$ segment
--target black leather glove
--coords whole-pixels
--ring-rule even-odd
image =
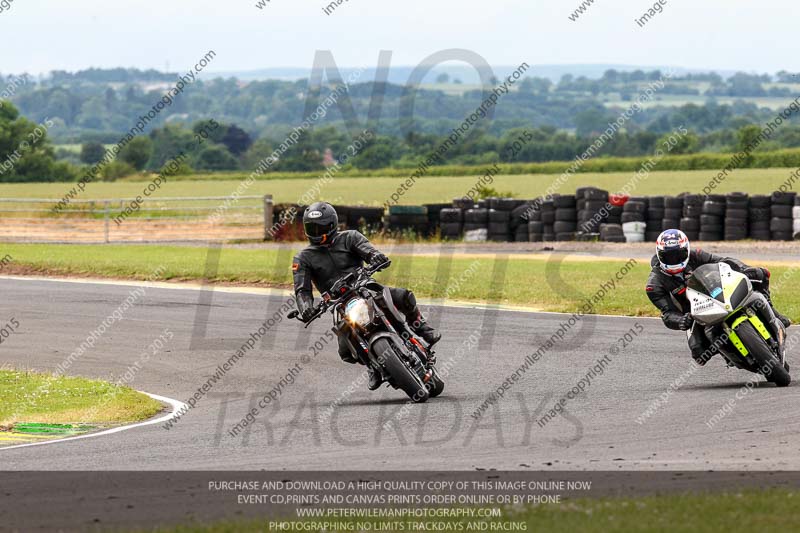
[[[389,258],[381,252],[374,252],[370,257],[370,265],[375,265],[375,266],[390,262]]]
[[[748,267],[744,269],[740,272],[749,278],[749,279],[754,280],[760,281],[764,276],[762,268],[752,267]]]
[[[306,292],[299,292],[296,296],[297,306],[300,317],[303,322],[307,322],[314,315],[314,301],[312,296]]]
[[[694,320],[690,314],[686,314],[678,320],[678,328],[682,331],[687,331],[691,328],[694,323]]]
[[[305,308],[300,312],[301,318],[304,322],[307,322],[313,317],[314,313],[314,309],[310,307],[306,308]]]

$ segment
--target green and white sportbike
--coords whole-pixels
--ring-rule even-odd
[[[694,327],[704,327],[706,335],[731,366],[763,375],[766,379],[780,387],[788,386],[791,381],[785,352],[786,330],[782,323],[776,318],[772,307],[763,294],[754,290],[751,280],[745,275],[734,271],[726,262],[699,266],[687,281],[687,296],[691,305],[691,314],[695,321]]]

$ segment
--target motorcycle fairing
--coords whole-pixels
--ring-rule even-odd
[[[719,264],[700,267],[695,273],[687,285],[687,296],[691,305],[691,312],[695,319],[704,325],[713,325],[721,322],[744,305],[752,288],[750,281],[745,275],[735,271],[725,263],[717,263]]]

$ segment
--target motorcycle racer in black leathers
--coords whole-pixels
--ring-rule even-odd
[[[717,353],[701,327],[692,328],[694,321],[689,311],[690,304],[686,295],[686,282],[689,275],[700,265],[724,262],[734,270],[745,275],[754,282],[754,288],[765,296],[768,302],[772,305],[769,289],[770,273],[766,268],[751,267],[734,258],[720,256],[698,249],[691,249],[688,238],[682,231],[671,229],[663,232],[659,237],[657,243],[657,252],[651,260],[652,270],[646,285],[646,292],[650,300],[662,312],[661,317],[666,327],[674,330],[691,331],[688,340],[690,350],[695,361],[702,366]],[[787,327],[791,324],[790,320],[775,310],[772,306],[777,318]]]
[[[307,321],[313,313],[314,303],[312,284],[321,294],[328,291],[336,280],[365,264],[377,265],[386,263],[390,260],[372,245],[364,235],[354,230],[338,231],[338,216],[332,205],[324,202],[317,202],[306,208],[303,217],[304,230],[310,244],[293,259],[292,268],[297,307],[303,321]],[[411,329],[431,346],[440,340],[441,335],[429,325],[419,309],[413,292],[403,288],[390,288],[392,299],[396,308],[406,316],[406,320]],[[339,354],[343,361],[353,364],[358,362],[353,356],[345,339],[339,338]],[[382,383],[382,373],[369,367],[369,390],[376,390]]]

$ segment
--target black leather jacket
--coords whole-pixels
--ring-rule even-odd
[[[372,256],[379,251],[358,231],[348,230],[337,233],[329,244],[323,245],[311,245],[304,249],[294,258],[292,266],[295,291],[298,309],[301,313],[314,305],[312,283],[320,293],[328,291],[335,281],[347,273],[370,262]]]
[[[654,255],[651,261],[652,271],[647,282],[646,289],[647,294],[651,301],[662,313],[661,317],[666,327],[675,330],[679,329],[679,321],[685,313],[689,312],[690,307],[686,292],[686,277],[698,267],[707,264],[725,262],[734,270],[749,276],[751,271],[755,270],[736,259],[719,256],[699,249],[690,251],[689,263],[684,273],[675,276],[664,273],[660,268],[658,257]]]

